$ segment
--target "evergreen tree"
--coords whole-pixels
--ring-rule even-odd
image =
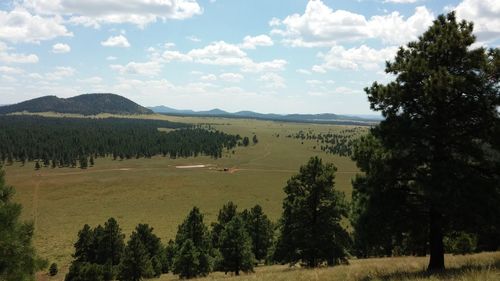
[[[365,238],[379,229],[389,229],[393,237],[406,236],[426,247],[430,253],[429,271],[444,270],[444,252],[443,237],[451,231],[464,231],[482,236],[500,237],[500,201],[499,182],[500,160],[498,156],[500,128],[498,109],[500,105],[499,84],[500,52],[498,48],[490,51],[471,47],[475,40],[472,23],[457,21],[454,13],[437,17],[433,24],[418,40],[400,49],[393,62],[387,63],[386,71],[396,76],[396,80],[386,85],[375,83],[366,90],[372,109],[382,112],[385,119],[371,131],[372,136],[362,140],[354,157],[365,176],[359,176],[354,185],[359,216],[363,221],[355,224],[357,233]],[[378,208],[384,217],[376,216],[370,213]],[[388,211],[384,197],[393,199]],[[367,229],[370,225],[376,228]]]
[[[200,260],[199,256],[200,254],[191,239],[188,239],[183,242],[174,258],[173,263],[174,271],[173,269],[174,274],[179,274],[180,278],[184,278],[188,279],[196,277],[200,275],[199,269],[200,267]]]
[[[163,247],[160,240],[153,232],[153,228],[146,224],[139,224],[136,228],[135,233],[146,249],[148,256],[152,263],[154,271],[154,276],[159,277],[162,272],[161,256],[163,251]],[[153,277],[151,276],[143,276],[146,277]]]
[[[220,236],[226,224],[234,218],[237,214],[237,205],[230,201],[223,205],[223,206],[219,211],[216,223],[212,223],[212,233],[211,231],[212,239],[212,245],[215,249],[220,247]]]
[[[203,216],[198,208],[194,207],[190,212],[184,221],[179,227],[175,240],[176,248],[181,249],[187,240],[190,240],[195,249],[197,261],[195,263],[197,267],[194,271],[196,272],[196,276],[206,276],[212,269],[211,248],[209,234],[207,226],[203,223]],[[174,261],[174,273],[183,271],[179,268],[177,268]],[[175,259],[180,255],[182,255],[182,250],[177,250]]]
[[[33,280],[36,270],[39,269],[34,247],[32,245],[33,230],[33,225],[29,223],[23,223],[19,221],[21,210],[21,205],[12,202],[12,198],[15,189],[5,184],[4,173],[0,168],[0,280],[11,281],[24,281]]]
[[[253,136],[252,140],[254,145],[258,143],[258,139],[256,135],[253,135]]]
[[[107,222],[104,224],[104,228],[96,228],[95,238],[97,241],[96,255],[97,255],[96,259],[97,263],[102,264],[110,263],[112,265],[118,265],[123,252],[124,246],[124,234],[122,234],[121,230],[117,222],[114,218],[109,218]]]
[[[226,272],[232,271],[237,275],[239,275],[240,271],[247,272],[253,271],[253,265],[255,260],[252,249],[251,239],[247,232],[243,221],[240,216],[235,216],[226,226],[221,235],[220,250],[222,257],[222,270]]]
[[[267,257],[269,248],[272,246],[274,232],[273,228],[272,223],[264,213],[260,205],[256,205],[249,211],[245,210],[242,214],[243,219],[244,219],[247,231],[251,239],[252,243],[252,251],[257,261],[261,261]]]
[[[36,160],[35,166],[35,170],[39,170],[41,167],[38,160],[37,162]]]
[[[244,146],[248,146],[249,144],[249,138],[245,136],[246,137],[244,137],[242,142]]]
[[[77,240],[74,245],[75,251],[73,255],[75,262],[95,262],[95,258],[96,246],[94,242],[95,241],[94,232],[88,224],[85,224],[83,228],[78,232],[78,236]]]
[[[343,194],[334,189],[335,168],[333,164],[323,164],[321,159],[317,157],[312,157],[307,164],[300,168],[300,173],[291,178],[284,189],[286,196],[283,202],[283,214],[281,220],[281,231],[277,248],[281,261],[292,262],[302,261],[307,267],[315,267],[326,261],[330,265],[346,262],[346,248],[349,242],[349,235],[340,224],[341,219],[347,216],[347,207],[345,203]]]
[[[152,263],[148,251],[146,247],[141,240],[140,236],[137,232],[133,232],[124,250],[123,259],[119,267],[118,280],[123,281],[138,281],[145,277],[150,277],[155,276]]]

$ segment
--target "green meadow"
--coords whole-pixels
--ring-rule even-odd
[[[34,163],[27,163],[24,167],[19,163],[5,167],[7,183],[16,188],[15,200],[23,205],[23,219],[33,221],[35,225],[35,245],[40,255],[58,263],[64,268],[70,261],[76,235],[85,223],[94,226],[101,224],[110,217],[116,218],[125,234],[129,235],[138,223],[147,223],[155,228],[155,232],[165,242],[174,238],[178,226],[193,206],[198,206],[205,215],[205,220],[209,223],[215,220],[219,208],[228,201],[233,200],[241,210],[260,204],[271,219],[276,221],[281,213],[284,184],[311,156],[318,155],[325,161],[334,163],[337,167],[336,187],[350,196],[352,178],[358,171],[354,163],[347,157],[336,156],[321,151],[315,140],[302,140],[285,137],[303,130],[316,133],[337,132],[350,127],[330,125],[287,123],[242,119],[174,117],[155,115],[135,117],[165,119],[196,124],[209,124],[227,133],[251,137],[257,135],[259,143],[224,152],[223,157],[219,159],[204,157],[172,159],[159,156],[148,159],[117,160],[98,158],[94,167],[83,170],[78,168],[43,168],[38,171],[34,169]],[[45,114],[46,116],[61,115]]]

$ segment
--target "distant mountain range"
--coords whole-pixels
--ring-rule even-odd
[[[266,114],[249,111],[241,111],[232,113],[219,109],[214,109],[206,111],[180,110],[164,106],[158,106],[146,108],[124,97],[115,94],[103,93],[95,93],[81,95],[69,98],[59,98],[55,96],[46,96],[26,101],[16,104],[0,106],[0,114],[5,114],[19,112],[51,112],[90,115],[94,115],[102,113],[131,115],[138,114],[149,114],[156,113],[181,116],[197,116],[258,119],[265,120],[291,122],[324,123],[341,124],[369,125],[377,123],[382,119],[375,116],[365,116],[339,115],[330,113],[316,114]]]
[[[284,115],[280,114],[266,114],[249,111],[241,111],[232,113],[219,109],[214,109],[206,111],[180,110],[164,106],[156,106],[154,107],[147,107],[153,111],[152,112],[170,115],[189,116],[225,117],[230,118],[247,118],[264,120],[296,122],[321,123],[359,124],[374,124],[381,120],[380,117],[368,115],[361,116],[347,115],[339,115],[330,113],[314,114],[288,114]]]
[[[49,112],[66,113],[88,115],[93,115],[102,113],[119,114],[151,114],[154,112],[149,109],[145,108],[128,99],[118,95],[106,93],[97,93],[93,94],[86,94],[68,98],[59,98],[55,96],[46,96],[22,102],[17,104],[2,106],[0,108],[0,114],[5,114],[17,112]]]

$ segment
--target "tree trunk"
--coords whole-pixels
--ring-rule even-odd
[[[444,254],[443,233],[441,221],[441,215],[432,205],[430,211],[430,229],[429,233],[430,251],[430,259],[427,271],[432,272],[445,270],[444,258]]]

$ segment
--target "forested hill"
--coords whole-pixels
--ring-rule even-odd
[[[93,115],[101,113],[120,114],[149,114],[153,113],[151,110],[141,106],[134,102],[128,99],[118,95],[105,93],[97,93],[93,94],[86,94],[68,98],[59,98],[55,96],[46,96],[22,102],[17,104],[4,106],[0,106],[0,114],[4,114],[27,111],[28,112],[50,112],[67,113],[87,115]]]

